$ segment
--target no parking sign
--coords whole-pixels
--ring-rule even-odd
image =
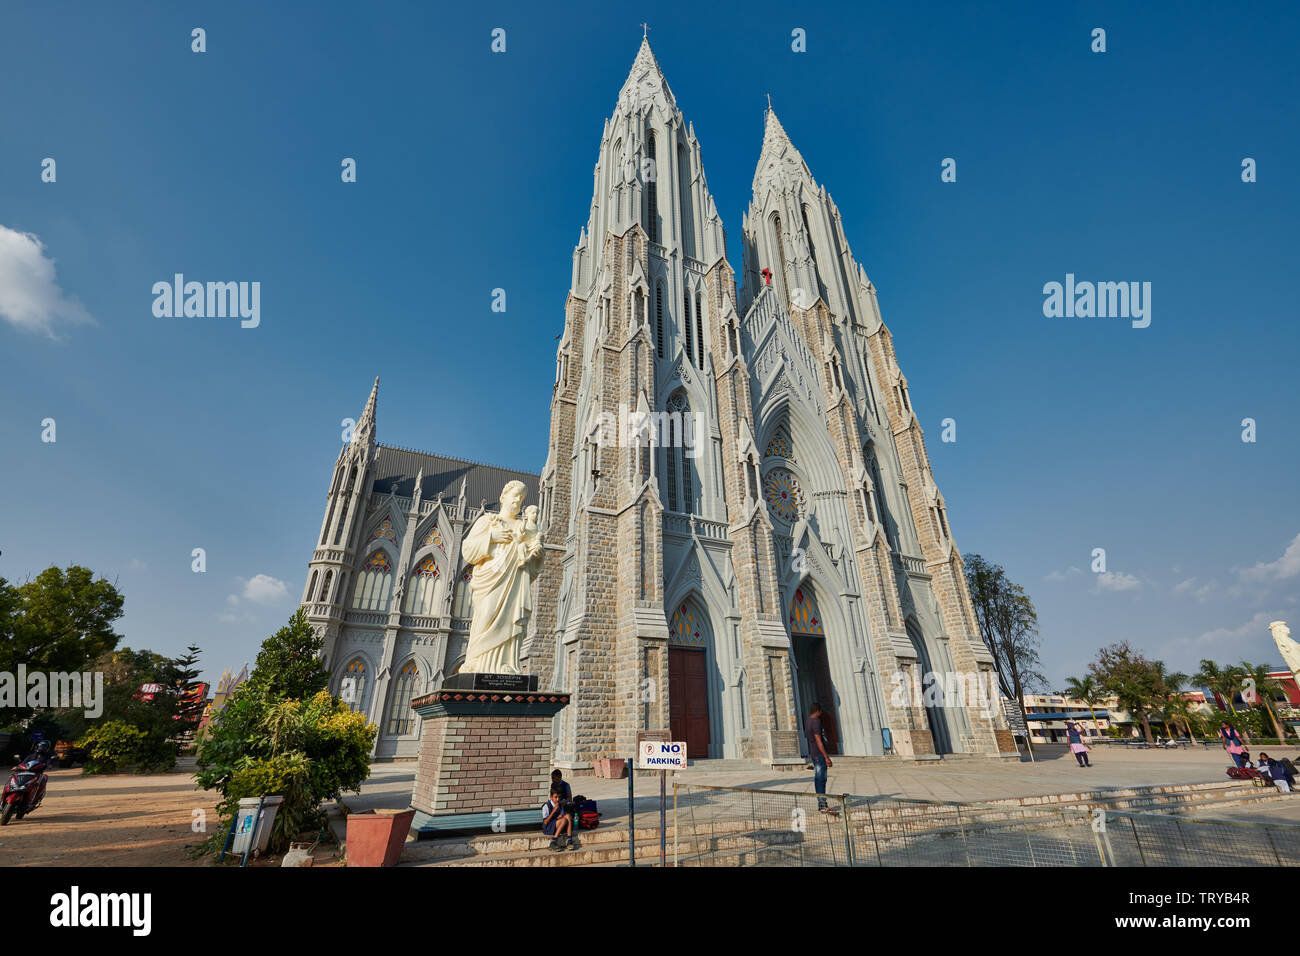
[[[657,770],[684,769],[687,765],[687,748],[685,742],[666,742],[645,740],[640,743],[638,766],[642,769]]]

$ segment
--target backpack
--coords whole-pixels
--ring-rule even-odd
[[[588,830],[596,829],[599,825],[599,813],[597,809],[597,802],[583,797],[577,797],[574,802],[577,819],[577,825],[579,829]]]

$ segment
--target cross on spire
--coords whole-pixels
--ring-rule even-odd
[[[771,97],[770,93],[766,94],[768,110],[772,110]]]
[[[648,30],[651,29],[648,24],[644,22],[640,24],[643,28],[643,39],[648,39]]]

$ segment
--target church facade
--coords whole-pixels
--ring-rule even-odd
[[[837,206],[812,174],[770,108],[742,234],[742,281],[727,260],[725,232],[703,172],[699,140],[679,109],[647,41],[643,42],[601,138],[589,216],[576,246],[556,369],[547,460],[536,476],[376,444],[374,391],[351,442],[339,455],[303,602],[324,634],[333,689],[363,687],[356,704],[380,724],[377,756],[413,756],[419,732],[402,704],[454,671],[463,655],[469,613],[459,539],[510,477],[525,481],[540,508],[547,558],[536,583],[524,668],[574,698],[555,720],[555,762],[581,769],[598,757],[630,755],[643,735],[686,740],[691,757],[744,758],[775,765],[802,763],[802,717],[814,700],[824,709],[832,754],[1010,753],[1014,748],[1000,712],[978,691],[995,686],[992,657],[979,636],[958,549],[874,288],[848,247]]]

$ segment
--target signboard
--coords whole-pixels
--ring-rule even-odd
[[[683,769],[687,766],[687,747],[685,742],[644,741],[639,744],[638,765],[639,769],[658,770]]]

